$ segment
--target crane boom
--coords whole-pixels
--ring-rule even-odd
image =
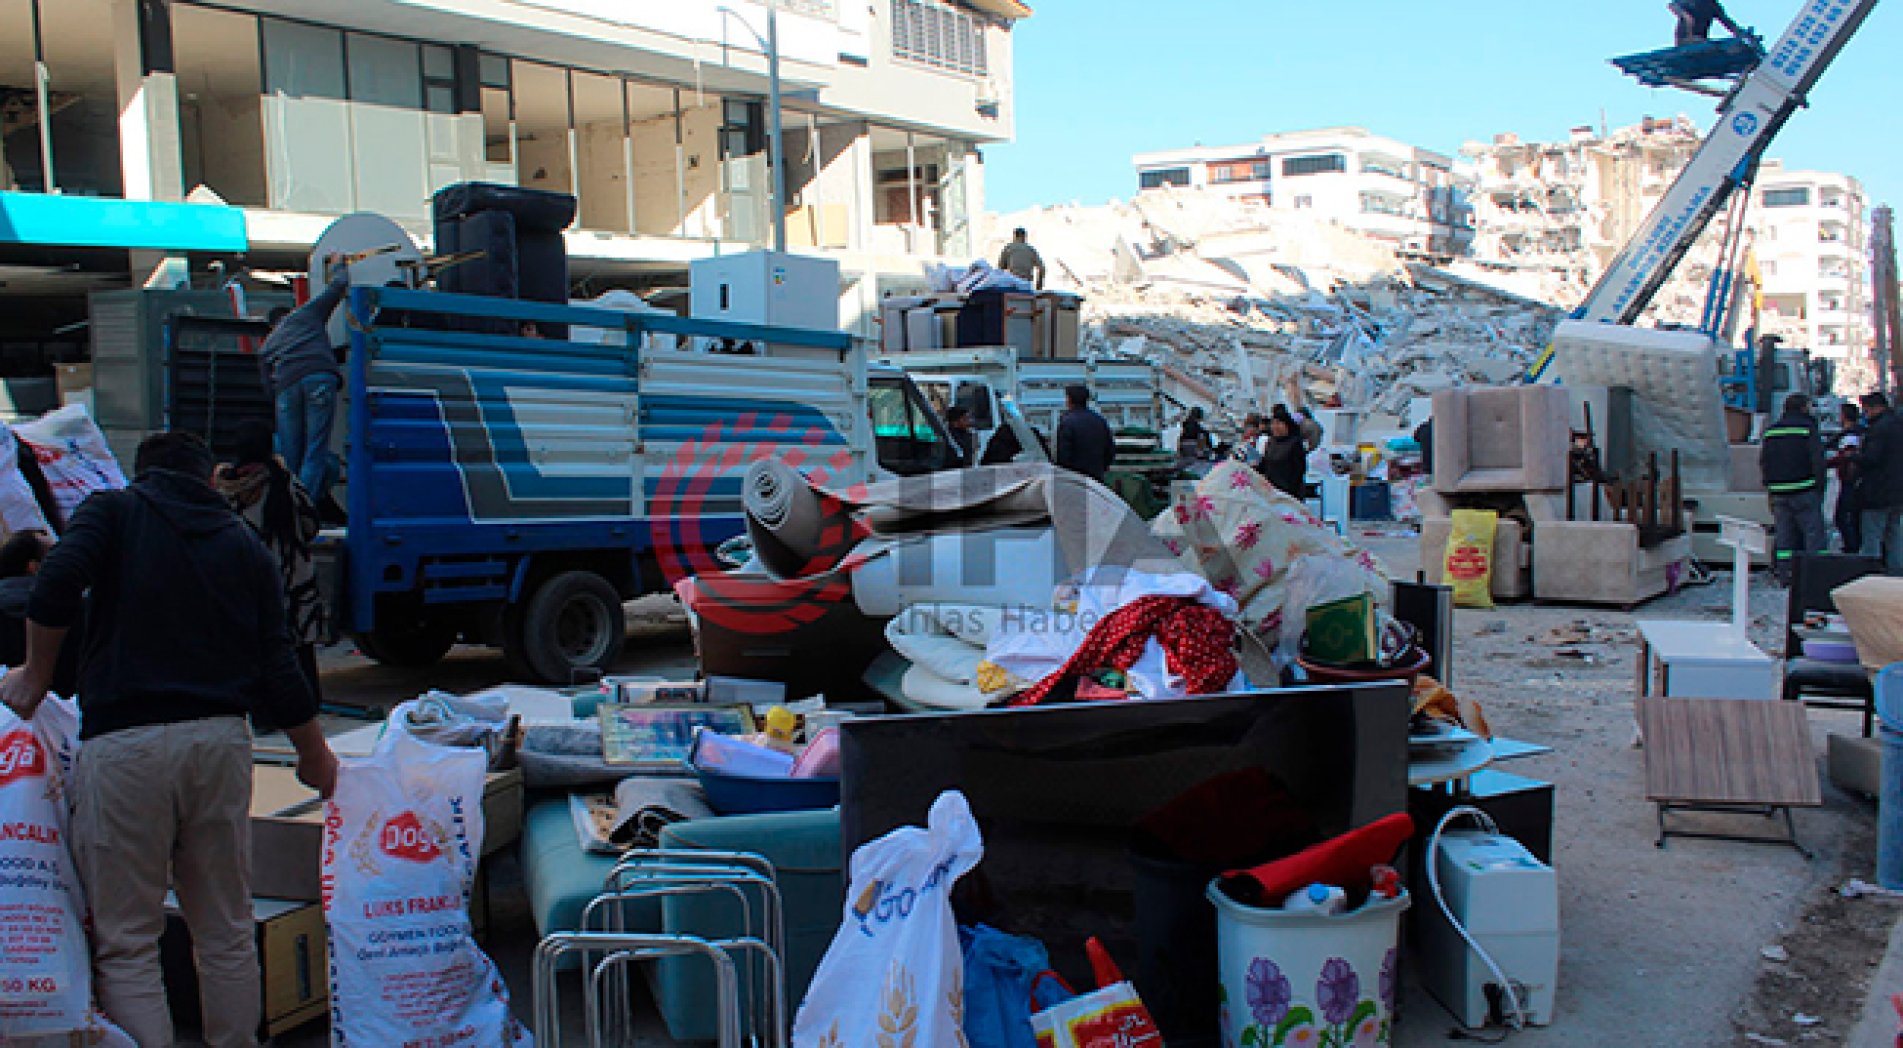
[[[1809,92],[1876,4],[1877,0],[1809,0],[1774,48],[1743,79],[1720,106],[1717,123],[1681,174],[1596,284],[1574,315],[1574,319],[1630,325],[1645,309],[1714,216],[1752,173],[1791,114],[1805,104]]]

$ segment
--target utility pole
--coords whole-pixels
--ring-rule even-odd
[[[1903,319],[1899,306],[1899,281],[1892,209],[1887,205],[1874,208],[1872,223],[1872,271],[1876,358],[1879,384],[1887,376],[1892,392],[1903,392]]]
[[[767,45],[769,69],[769,155],[774,245],[775,252],[785,252],[787,245],[787,231],[785,194],[786,180],[782,131],[782,105],[781,64],[777,26],[778,0],[767,0]]]

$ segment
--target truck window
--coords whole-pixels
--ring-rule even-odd
[[[980,382],[967,382],[959,387],[956,400],[958,405],[964,407],[972,416],[974,428],[981,430],[989,430],[996,427],[989,387]]]
[[[874,379],[869,383],[868,395],[878,462],[886,470],[902,476],[919,474],[942,468],[947,456],[930,410],[910,384],[900,379]]]

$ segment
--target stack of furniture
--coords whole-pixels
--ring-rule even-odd
[[[1494,509],[1501,514],[1494,545],[1492,591],[1495,598],[1632,606],[1668,590],[1691,555],[1691,539],[1684,529],[1674,481],[1655,469],[1616,488],[1598,482],[1574,483],[1570,396],[1564,388],[1551,386],[1458,387],[1434,395],[1434,473],[1432,489],[1418,496],[1423,518],[1421,558],[1430,582],[1438,582],[1453,508]]]

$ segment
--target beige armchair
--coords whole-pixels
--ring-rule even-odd
[[[1434,488],[1443,493],[1563,491],[1569,475],[1570,403],[1567,391],[1557,386],[1517,386],[1513,387],[1465,387],[1439,391],[1433,396]]]

